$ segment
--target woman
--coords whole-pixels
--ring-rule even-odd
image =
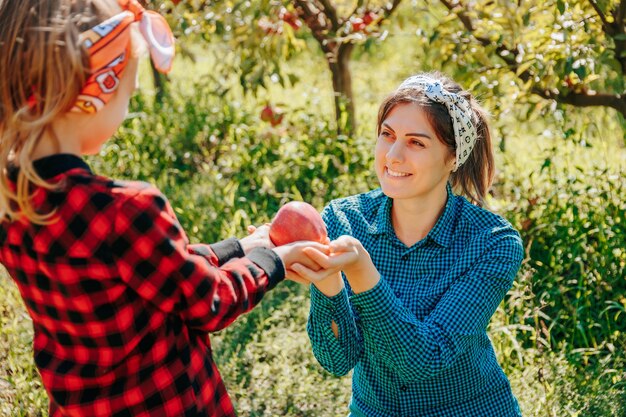
[[[498,364],[486,330],[491,317],[511,286],[523,258],[523,247],[519,235],[506,220],[480,207],[493,179],[494,165],[489,130],[484,112],[473,98],[457,84],[439,73],[411,76],[381,104],[378,116],[375,166],[380,188],[370,192],[333,201],[324,209],[323,216],[332,241],[330,256],[311,247],[304,250],[322,269],[315,271],[298,264],[292,266],[292,271],[315,284],[311,286],[311,310],[307,328],[315,356],[323,367],[335,375],[344,375],[354,368],[350,416],[420,416],[505,417],[522,415],[507,378]]]

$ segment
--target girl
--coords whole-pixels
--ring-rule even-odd
[[[166,198],[156,188],[144,183],[114,181],[94,174],[80,156],[96,153],[123,121],[136,83],[138,38],[144,37],[156,68],[170,70],[175,44],[167,22],[156,13],[146,11],[134,0],[59,0],[0,0],[0,260],[17,284],[34,326],[34,358],[50,400],[50,416],[234,416],[233,408],[213,359],[207,332],[219,330],[256,305],[267,291],[284,279],[285,267],[297,260],[314,266],[302,252],[302,243],[271,249],[266,225],[240,241],[234,238],[211,245],[190,245]]]
[[[381,189],[331,202],[322,213],[332,241],[330,256],[310,247],[304,251],[323,268],[315,272],[303,265],[293,265],[293,271],[311,282],[311,310],[307,328],[315,356],[323,367],[335,375],[344,375],[354,368],[352,401],[349,407],[351,416],[510,417],[522,415],[507,379],[499,365],[486,331],[489,320],[511,286],[523,258],[521,239],[509,223],[500,217],[480,207],[492,182],[494,166],[489,131],[484,113],[473,98],[457,84],[439,73],[411,76],[381,104],[378,116],[375,167]],[[452,193],[458,189],[465,197]]]

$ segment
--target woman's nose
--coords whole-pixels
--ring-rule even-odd
[[[386,157],[387,161],[390,163],[398,163],[402,161],[403,151],[403,146],[400,141],[395,141],[390,147],[387,152]]]

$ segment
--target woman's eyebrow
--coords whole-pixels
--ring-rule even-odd
[[[418,132],[420,133],[408,133],[404,136],[424,137],[422,138],[425,138],[431,140],[432,140],[431,136],[425,133]],[[388,124],[383,122],[383,124],[382,125],[388,129],[393,133],[395,133],[395,132],[392,127]]]
[[[425,133],[407,133],[406,136],[422,137],[427,139],[432,140],[431,136]]]

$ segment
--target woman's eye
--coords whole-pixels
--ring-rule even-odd
[[[424,147],[424,144],[422,142],[415,140],[414,141],[413,139],[412,144],[417,146],[420,147]]]
[[[390,138],[392,136],[390,132],[386,131],[382,131],[384,132],[381,132],[381,136],[385,137],[386,138]]]

